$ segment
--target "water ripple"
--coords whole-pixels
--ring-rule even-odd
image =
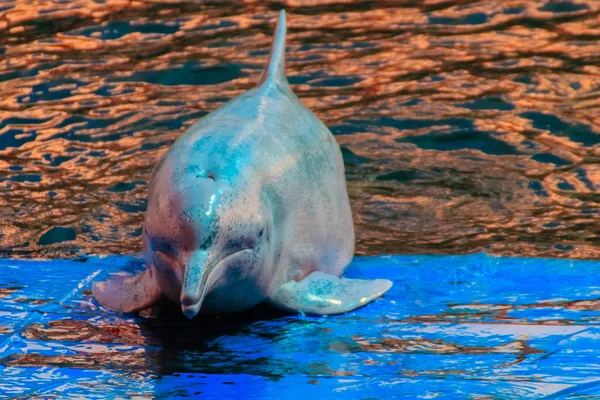
[[[600,211],[600,24],[600,4],[593,1],[493,1],[328,1],[317,4],[300,0],[254,3],[167,1],[50,1],[34,4],[10,2],[0,8],[0,234],[0,253],[16,256],[66,256],[76,253],[126,253],[138,251],[149,175],[161,153],[194,122],[233,97],[255,85],[267,58],[277,11],[283,5],[289,13],[288,76],[297,94],[333,131],[343,150],[356,227],[358,253],[468,252],[484,249],[498,254],[592,258],[600,257],[597,246]]]

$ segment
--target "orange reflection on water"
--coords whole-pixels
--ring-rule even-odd
[[[600,256],[595,245],[600,209],[598,159],[600,152],[600,108],[599,29],[600,2],[504,1],[482,0],[465,4],[451,1],[403,2],[283,2],[289,16],[287,75],[298,96],[331,128],[343,149],[356,227],[358,253],[463,252],[485,250],[501,254],[593,258]],[[148,180],[154,164],[171,143],[202,116],[255,85],[267,59],[278,3],[239,2],[233,15],[230,6],[180,1],[18,2],[0,13],[0,235],[0,250],[9,255],[69,255],[75,249],[87,253],[125,253],[138,251]],[[74,229],[75,237],[57,235],[54,227]]]

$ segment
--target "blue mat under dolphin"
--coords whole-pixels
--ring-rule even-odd
[[[79,260],[28,261],[0,260],[0,395],[10,396],[103,398],[141,396],[163,398],[251,398],[370,399],[490,396],[504,398],[570,398],[580,396],[600,396],[600,262],[563,260],[504,258],[476,254],[463,256],[389,256],[356,258],[346,276],[391,279],[396,283],[384,298],[349,314],[330,317],[311,317],[281,314],[265,306],[240,315],[223,317],[201,317],[188,322],[176,307],[165,305],[138,315],[124,315],[101,308],[90,296],[90,283],[113,271],[143,269],[141,262],[131,257],[117,256]]]

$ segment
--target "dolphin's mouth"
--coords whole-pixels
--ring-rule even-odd
[[[212,270],[204,287],[200,296],[197,301],[193,302],[181,302],[181,308],[184,315],[189,319],[194,318],[199,312],[205,297],[210,291],[216,283],[219,280],[214,278],[219,276],[217,272],[225,265],[225,262],[235,256],[237,256],[243,253],[255,251],[251,248],[247,248],[235,252],[230,254],[219,261]]]
[[[193,319],[198,313],[200,309],[201,305],[201,304],[200,300],[199,302],[195,304],[190,306],[186,306],[182,305],[182,311],[185,316],[189,319]]]

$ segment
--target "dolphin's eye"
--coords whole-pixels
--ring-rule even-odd
[[[174,258],[167,254],[162,252],[163,251],[155,251],[156,260],[158,261],[160,265],[170,266],[174,264],[176,261]]]
[[[228,238],[227,243],[225,247],[229,253],[233,253],[239,251],[249,249],[253,249],[261,244],[261,240],[267,233],[267,240],[268,238],[268,233],[266,228],[263,224],[263,226],[255,226],[251,227],[249,226],[243,229],[243,231],[233,235]]]
[[[259,235],[259,239],[263,239],[264,237],[264,240],[269,241],[270,239],[270,231],[268,226],[265,226],[260,230]]]
[[[152,244],[152,250],[154,259],[159,270],[160,270],[164,273],[168,272],[171,268],[177,266],[178,264],[174,250],[172,246],[168,241],[159,240]]]
[[[161,256],[161,258],[165,259],[171,262],[176,262],[176,261],[175,257],[171,254],[158,250],[156,250],[155,253]]]
[[[158,252],[159,252],[170,258],[175,259],[175,253],[172,246],[169,242],[160,240],[154,243],[153,242],[151,247],[153,251]]]

